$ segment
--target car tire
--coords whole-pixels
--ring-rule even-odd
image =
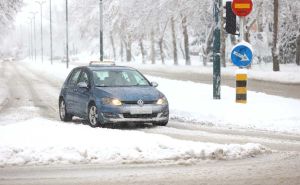
[[[168,123],[168,121],[161,121],[163,122],[159,122],[153,123],[153,125],[158,126],[166,126]]]
[[[74,115],[72,115],[67,112],[66,105],[64,99],[61,99],[60,103],[59,101],[59,111],[60,119],[65,122],[71,121],[73,116]]]
[[[98,117],[97,108],[95,104],[91,104],[88,109],[88,121],[90,126],[94,128],[97,127],[101,126],[100,125],[100,121],[99,123]]]

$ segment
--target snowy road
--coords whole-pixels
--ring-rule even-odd
[[[221,160],[213,161],[209,160],[184,162],[184,161],[156,164],[128,164],[112,166],[110,165],[85,165],[81,164],[71,165],[43,166],[15,166],[0,168],[0,184],[6,185],[13,184],[108,184],[223,184],[296,184],[300,182],[300,134],[287,134],[247,129],[221,128],[180,122],[172,120],[167,128],[146,126],[136,129],[142,132],[169,136],[173,138],[181,140],[210,142],[224,144],[235,143],[239,144],[252,143],[259,143],[275,151],[252,158],[248,158],[240,160],[226,161]],[[41,72],[19,64],[15,62],[2,62],[0,69],[1,80],[6,81],[10,96],[4,102],[0,109],[0,120],[6,120],[6,124],[31,117],[41,117],[52,120],[58,120],[57,98],[63,80],[49,77]],[[123,128],[124,133],[132,128]]]

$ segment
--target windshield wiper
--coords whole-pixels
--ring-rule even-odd
[[[96,87],[110,87],[108,86],[100,85],[96,85]]]

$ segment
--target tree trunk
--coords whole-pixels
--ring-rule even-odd
[[[154,36],[154,32],[152,29],[151,34],[151,63],[154,64],[156,63],[155,58],[155,43]]]
[[[165,64],[165,60],[163,48],[163,38],[160,38],[158,44],[159,45],[160,53],[162,64]]]
[[[185,55],[186,65],[191,65],[190,57],[189,48],[189,39],[187,27],[187,19],[185,15],[182,19],[182,25],[184,40],[184,45]]]
[[[175,21],[173,16],[171,19],[171,25],[172,37],[173,51],[174,65],[178,65],[178,61],[177,46],[176,40],[175,25]]]
[[[182,54],[183,58],[185,58],[185,53],[181,42],[179,40],[179,47]]]
[[[226,67],[226,42],[225,29],[221,28],[220,33],[221,31],[221,37],[220,35],[221,39],[219,40],[221,40],[220,57],[222,66],[225,67]],[[220,8],[220,13],[221,19],[220,17],[221,21],[221,25],[224,25],[225,24],[225,20],[223,16],[224,10],[224,8]]]
[[[116,62],[116,51],[114,41],[112,32],[110,32],[110,39],[113,51],[114,62],[115,60]]]
[[[278,24],[279,8],[279,0],[274,0],[274,15],[273,32],[273,44],[272,49],[273,65],[273,71],[280,71],[278,52],[277,44],[278,40]]]
[[[203,62],[203,66],[207,66],[207,64],[209,61],[211,55],[212,49],[211,51],[211,46],[213,42],[213,30],[214,32],[213,25],[208,31],[206,39],[205,44],[202,48]]]
[[[123,40],[121,36],[120,41],[120,50],[121,62],[125,61],[123,60],[124,54],[124,49]]]
[[[257,24],[257,28],[258,32],[263,32],[263,12],[262,14],[263,10],[263,1],[259,3],[258,6],[258,11],[256,16]]]
[[[299,31],[297,39],[297,43],[296,56],[296,63],[299,67],[300,65],[300,31]]]
[[[125,45],[126,53],[126,60],[127,62],[131,62],[132,58],[131,47],[132,43],[131,40],[131,36],[130,35],[126,37]]]
[[[142,37],[139,41],[140,50],[141,50],[142,59],[142,63],[145,64],[145,52]]]
[[[127,62],[131,62],[132,58],[131,47],[131,41],[128,41],[126,44],[126,60]]]

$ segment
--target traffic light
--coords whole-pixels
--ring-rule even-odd
[[[231,1],[227,1],[226,4],[226,24],[225,29],[227,33],[231,34],[236,35],[237,26],[236,25],[236,15],[233,13],[231,5],[232,3]]]

